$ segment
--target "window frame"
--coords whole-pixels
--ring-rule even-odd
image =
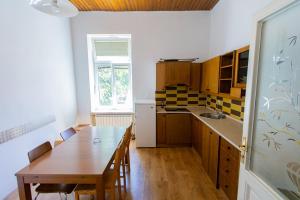
[[[131,45],[131,34],[121,34],[105,35],[107,34],[96,35],[92,35],[88,35],[88,43],[89,65],[89,69],[91,100],[91,111],[94,112],[132,112],[133,110],[132,85],[132,68]],[[114,62],[111,60],[98,60],[96,54],[95,46],[95,42],[100,40],[101,41],[128,41],[128,62]],[[100,95],[98,79],[98,69],[99,64],[107,64],[111,66],[112,72],[112,101],[113,101],[111,106],[104,106],[100,104],[100,98],[99,100]],[[118,105],[117,103],[115,81],[115,77],[114,73],[117,66],[121,66],[123,65],[128,66],[128,92],[129,104],[122,105]]]

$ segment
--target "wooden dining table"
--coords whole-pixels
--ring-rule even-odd
[[[105,171],[109,168],[111,163],[112,163],[115,152],[126,130],[126,127],[86,127],[66,141],[56,147],[18,172],[16,174],[18,184],[18,188],[20,200],[32,200],[31,189],[31,183],[58,184],[96,184],[96,199],[99,200],[105,199],[104,184],[103,176]]]

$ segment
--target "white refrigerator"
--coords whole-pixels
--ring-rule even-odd
[[[141,100],[136,100],[135,105],[135,129],[136,147],[156,147],[156,106],[155,101],[151,100],[145,100],[139,99]]]

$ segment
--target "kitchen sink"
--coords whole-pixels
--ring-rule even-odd
[[[181,112],[179,111],[184,112],[190,112],[188,109],[184,108],[167,108],[166,106],[165,110],[168,111],[170,111],[179,112],[177,111]]]
[[[224,114],[220,113],[204,113],[200,114],[200,116],[212,119],[225,119],[226,117]]]

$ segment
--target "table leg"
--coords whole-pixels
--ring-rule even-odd
[[[96,185],[96,200],[104,200],[105,198],[105,187],[103,179],[103,176],[99,176],[99,178],[97,178]]]
[[[19,196],[20,200],[32,200],[32,198],[30,184],[24,183],[23,176],[17,176],[18,188]]]

